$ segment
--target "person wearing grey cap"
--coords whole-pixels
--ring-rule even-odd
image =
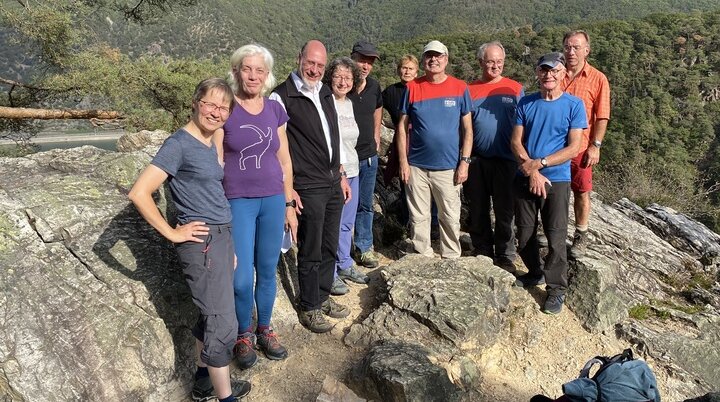
[[[566,251],[566,242],[569,207],[570,183],[570,160],[578,153],[582,132],[588,125],[582,100],[562,91],[561,83],[566,73],[564,56],[560,53],[549,53],[539,59],[536,66],[536,74],[540,91],[522,98],[517,107],[516,120],[511,139],[511,147],[518,163],[518,172],[514,181],[515,203],[515,219],[517,230],[518,252],[529,272],[517,278],[516,285],[525,287],[546,284],[547,297],[542,312],[555,315],[561,312],[568,283],[567,275],[568,267]],[[540,255],[537,239],[538,212],[539,210],[545,234],[548,239],[548,253],[544,263]]]
[[[401,117],[397,129],[397,145],[401,179],[406,185],[407,198],[410,215],[411,241],[416,252],[429,257],[434,255],[430,240],[431,214],[431,199],[437,203],[440,228],[441,254],[442,258],[458,258],[461,254],[459,237],[460,227],[460,187],[467,177],[473,138],[471,111],[472,104],[467,84],[463,81],[448,75],[445,70],[448,64],[448,48],[439,41],[433,40],[424,47],[422,61],[425,75],[408,83],[406,92],[400,108]],[[408,126],[413,125],[408,148]]]
[[[356,122],[360,131],[355,149],[360,163],[358,204],[354,232],[354,243],[358,254],[357,258],[360,264],[367,268],[376,268],[380,262],[373,251],[373,219],[374,215],[373,202],[375,185],[378,166],[378,149],[379,151],[383,101],[380,83],[369,76],[376,61],[379,57],[376,47],[372,43],[362,40],[355,43],[352,49],[351,58],[360,68],[361,80],[357,88],[348,96],[352,103]],[[359,273],[350,280],[366,283],[364,274]]]

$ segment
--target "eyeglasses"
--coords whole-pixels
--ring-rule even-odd
[[[500,66],[504,65],[504,60],[483,60],[484,65],[489,67],[494,66]]]
[[[550,75],[554,77],[555,77],[562,71],[564,71],[565,70],[561,68],[559,69],[548,69],[540,68],[537,72],[541,75],[546,75],[544,76]]]
[[[211,113],[219,110],[221,114],[222,114],[226,115],[230,113],[230,108],[229,108],[225,106],[219,106],[211,102],[207,102],[203,100],[199,100],[200,105],[204,112],[205,113]]]
[[[353,81],[353,77],[342,77],[344,76],[333,75],[332,78],[333,80],[338,82],[342,81],[348,83],[352,83]]]
[[[441,59],[447,56],[446,54],[442,53],[428,53],[430,52],[426,53],[425,52],[424,56],[426,60],[437,59]]]
[[[565,45],[563,48],[565,52],[569,52],[573,49],[576,53],[585,48],[585,46],[583,45],[577,45],[573,46]]]

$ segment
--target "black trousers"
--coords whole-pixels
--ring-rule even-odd
[[[528,177],[516,177],[514,184],[515,196],[515,220],[517,228],[518,252],[530,274],[537,276],[545,274],[546,288],[549,295],[563,295],[567,289],[568,283],[567,277],[568,267],[566,243],[569,208],[570,182],[555,182],[550,186],[546,185],[547,195],[546,199],[530,193]],[[537,239],[538,211],[542,220],[543,229],[548,241],[548,252],[544,265],[540,255]]]
[[[463,185],[463,193],[468,200],[469,218],[468,230],[474,249],[481,254],[492,258],[497,257],[514,260],[516,255],[515,240],[513,229],[514,206],[513,181],[517,171],[517,162],[501,158],[489,158],[477,157],[469,167],[468,178]],[[490,214],[491,208],[495,216],[495,230],[493,231]]]
[[[344,203],[342,192],[339,183],[331,187],[297,190],[304,208],[298,218],[298,275],[300,295],[300,309],[304,311],[319,309],[324,301],[329,297],[334,275],[335,259],[338,245],[341,214]]]

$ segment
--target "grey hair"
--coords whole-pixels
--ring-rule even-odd
[[[359,67],[353,59],[346,57],[339,57],[331,61],[326,71],[327,71],[323,78],[323,83],[332,88],[332,77],[337,69],[340,67],[348,68],[351,72],[353,77],[353,87],[350,92],[355,93],[361,83],[361,72]]]
[[[492,46],[496,46],[500,48],[503,52],[503,56],[505,56],[505,49],[501,42],[497,41],[490,41],[492,42],[483,43],[479,48],[477,52],[477,60],[483,60],[484,58],[485,53],[488,47]]]
[[[272,55],[268,49],[262,46],[254,44],[248,44],[237,49],[230,58],[231,71],[229,73],[229,81],[234,93],[237,93],[240,89],[240,85],[234,73],[246,57],[258,55],[262,56],[265,66],[269,72],[262,89],[262,94],[264,95],[268,93],[275,87],[276,79],[273,73],[274,59]]]

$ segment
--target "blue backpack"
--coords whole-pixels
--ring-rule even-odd
[[[579,378],[562,385],[564,396],[573,402],[661,402],[655,376],[647,364],[641,360],[634,360],[631,349],[626,349],[623,353],[610,357],[598,356],[588,361],[581,371]],[[590,371],[598,363],[600,367],[593,377],[589,378]]]

